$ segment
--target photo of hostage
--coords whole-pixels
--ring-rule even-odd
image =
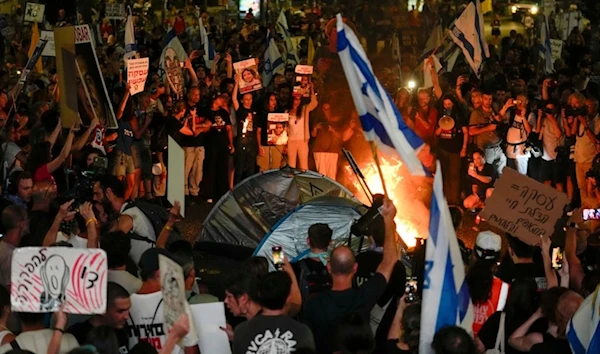
[[[270,124],[270,128],[268,134],[268,144],[270,145],[279,146],[286,145],[288,140],[288,136],[286,128],[284,122],[278,122],[274,124]]]

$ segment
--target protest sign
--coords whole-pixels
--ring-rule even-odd
[[[269,113],[267,118],[268,120],[268,145],[272,145],[277,146],[286,145],[288,141],[288,136],[287,131],[288,127],[289,115],[288,113]]]
[[[199,339],[198,343],[201,353],[210,353],[231,354],[231,347],[227,335],[220,327],[226,328],[225,310],[223,302],[196,304],[190,306],[193,318]]]
[[[69,128],[79,121],[78,108],[78,95],[72,94],[63,94],[76,91],[78,87],[78,76],[75,69],[75,36],[74,27],[59,27],[54,30],[54,36],[56,52],[57,71],[59,78],[59,89],[61,93],[59,104],[62,127]]]
[[[40,38],[37,43],[35,48],[26,65],[23,70],[19,81],[19,85],[24,85],[30,72],[32,71],[37,62],[41,56],[44,49],[47,44],[47,40]]]
[[[135,59],[127,60],[127,82],[130,86],[130,94],[134,95],[140,92],[144,91],[144,88],[148,73],[149,65],[149,58],[142,58],[140,59]]]
[[[75,65],[77,78],[78,78],[76,86],[66,91],[60,92],[72,92],[75,88],[78,106],[78,111],[81,121],[84,126],[88,126],[93,119],[97,118],[102,126],[114,129],[118,128],[116,117],[111,102],[111,98],[108,93],[96,54],[92,33],[88,25],[74,26],[75,38]],[[74,71],[72,67],[67,70]]]
[[[295,73],[296,73],[300,75],[312,75],[313,73],[313,66],[311,65],[296,65],[295,69]]]
[[[107,264],[106,253],[100,249],[87,249],[63,247],[28,247],[14,249],[11,272],[11,307],[13,312],[56,312],[65,302],[65,312],[75,314],[103,314],[106,310]]]
[[[163,50],[159,63],[173,92],[178,99],[183,98],[183,89],[185,84],[183,76],[183,72],[182,68],[188,57],[186,52],[178,38],[173,31],[166,36],[171,38],[164,41],[168,43]]]
[[[560,59],[562,55],[563,41],[559,39],[550,39],[551,49],[551,53],[552,61],[554,62],[558,59]]]
[[[180,202],[180,212],[181,216],[185,217],[185,192],[185,175],[184,171],[185,161],[185,153],[181,146],[170,136],[168,138],[168,166],[167,189],[167,199],[173,206],[176,200]]]
[[[55,49],[54,32],[52,31],[48,31],[42,30],[40,33],[40,38],[43,39],[47,40],[47,43],[44,48],[42,52],[42,56],[49,57],[55,57],[56,55]]]
[[[185,297],[185,287],[183,271],[182,267],[177,263],[168,257],[160,254],[158,254],[161,284],[164,308],[163,309],[165,329],[168,333],[169,328],[176,322],[180,315],[186,312],[186,306],[187,301]]]
[[[24,18],[23,18],[25,22],[30,22],[43,23],[45,10],[45,5],[36,3],[28,2],[25,9]]]
[[[112,4],[106,4],[105,17],[111,20],[121,20],[125,18],[125,9],[124,4],[114,3]]]
[[[256,61],[254,58],[251,58],[246,60],[234,63],[233,66],[236,73],[236,79],[238,83],[239,89],[240,94],[243,94],[258,90],[262,88],[262,83],[259,76]]]
[[[551,236],[554,231],[555,224],[562,215],[564,208],[569,201],[567,195],[549,186],[536,181],[509,168],[505,168],[501,177],[495,184],[493,194],[485,202],[485,207],[481,215],[488,223],[514,236],[531,245],[539,244],[541,235]]]

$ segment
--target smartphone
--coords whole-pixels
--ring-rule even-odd
[[[555,247],[552,251],[552,265],[553,269],[558,270],[562,268],[563,262],[563,250],[559,247]]]
[[[513,100],[513,104],[515,104],[515,105],[520,103],[522,101],[518,100]]]
[[[417,286],[417,279],[414,277],[407,277],[407,279],[405,287],[405,291],[406,297],[405,299],[406,303],[413,303],[417,301],[418,301]]]
[[[600,220],[600,209],[582,209],[582,218],[584,221],[591,220]]]
[[[474,163],[470,163],[469,166],[469,170],[471,170],[471,171],[475,170],[475,166]]]
[[[281,246],[273,246],[272,249],[272,253],[273,263],[275,267],[275,268],[280,269],[283,267],[284,261],[284,255],[283,250]]]

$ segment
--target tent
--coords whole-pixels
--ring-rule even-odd
[[[271,170],[252,176],[241,182],[219,200],[204,220],[203,228],[197,242],[208,247],[207,243],[220,246],[226,245],[228,250],[233,250],[240,246],[254,250],[260,243],[263,238],[277,222],[300,205],[308,202],[316,197],[323,196],[338,197],[355,201],[353,194],[339,183],[314,171],[301,171],[285,167],[281,169]]]
[[[287,258],[292,262],[299,260],[309,253],[309,248],[306,240],[309,227],[315,223],[326,223],[333,231],[331,249],[341,244],[348,242],[352,224],[366,212],[368,208],[357,202],[343,197],[329,197],[325,196],[313,199],[301,205],[281,219],[263,239],[254,251],[254,256],[263,256],[270,260],[270,264],[273,264],[272,251],[272,246],[281,246]],[[352,236],[352,249],[358,250],[360,238]],[[363,242],[363,248],[367,246],[367,242]]]

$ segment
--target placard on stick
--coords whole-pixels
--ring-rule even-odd
[[[186,303],[184,277],[182,267],[177,263],[171,259],[163,255],[158,255],[159,261],[160,276],[164,307],[164,321],[167,331],[177,320],[181,314],[185,313],[186,309],[185,305]]]
[[[168,138],[168,166],[167,189],[167,199],[173,206],[176,200],[180,202],[180,213],[182,217],[185,217],[185,176],[184,172],[185,160],[185,155],[184,151],[178,143],[170,136]]]
[[[37,313],[58,311],[62,304],[66,304],[64,311],[68,313],[79,314],[104,314],[106,309],[107,265],[106,253],[100,249],[83,249],[64,247],[27,247],[16,249],[13,254],[11,269],[11,305],[12,311]]]
[[[536,245],[540,243],[540,237],[544,235],[551,236],[554,231],[555,225],[563,213],[564,208],[569,201],[567,195],[551,187],[538,182],[509,168],[505,168],[501,177],[495,184],[493,194],[485,202],[485,207],[481,215],[488,223],[510,234],[531,245]]]
[[[146,80],[148,75],[149,65],[149,58],[142,58],[138,59],[132,59],[126,61],[127,67],[127,83],[130,84],[130,94],[134,95],[143,91],[145,86]]]

